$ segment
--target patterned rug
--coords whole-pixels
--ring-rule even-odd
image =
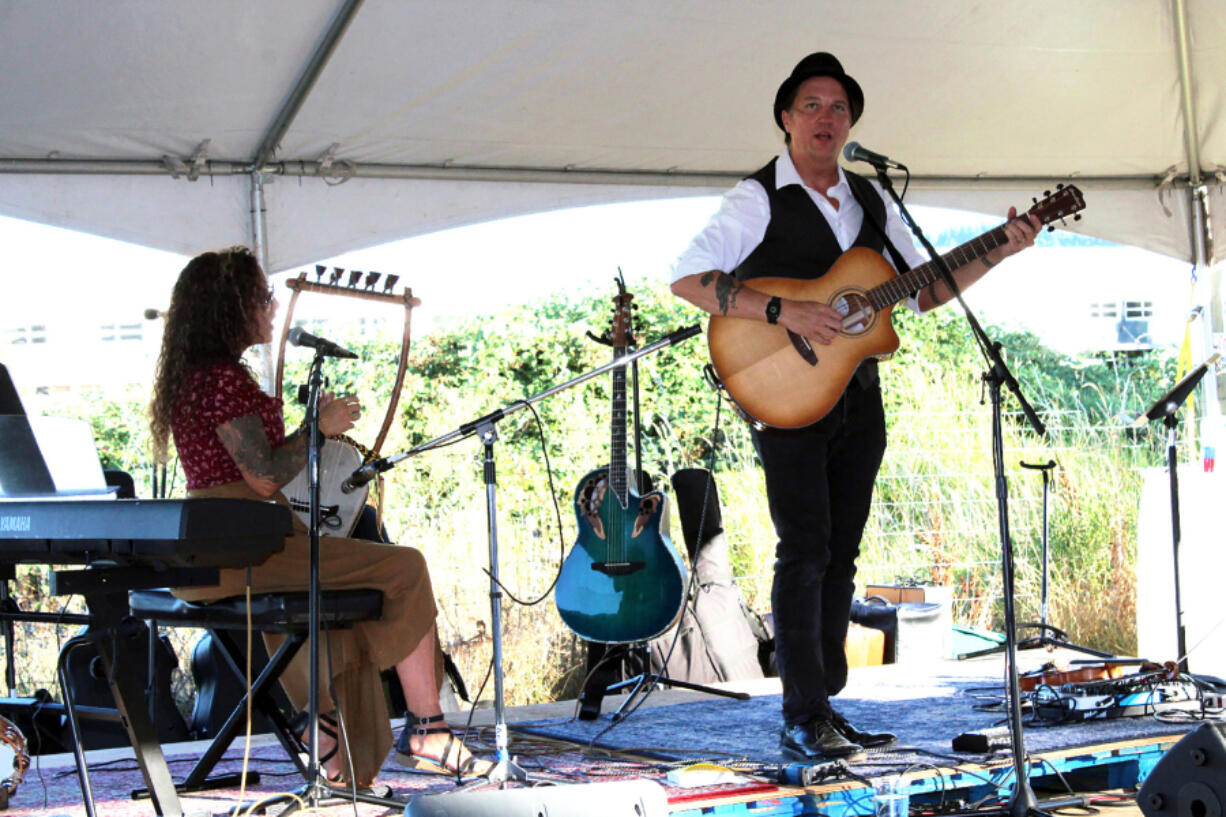
[[[662,784],[674,808],[689,798],[737,792],[736,785],[687,790],[664,785],[668,768],[700,760],[741,761],[770,766],[778,764],[779,694],[762,694],[743,702],[720,698],[641,709],[615,726],[607,713],[595,722],[555,719],[513,724],[512,752],[520,766],[537,778],[561,784],[648,777]],[[874,668],[871,672],[853,672],[850,686],[836,699],[836,707],[861,728],[887,729],[898,734],[900,742],[886,751],[872,751],[852,769],[867,777],[894,773],[908,766],[1002,759],[1004,755],[954,755],[950,741],[960,733],[997,726],[1002,720],[998,704],[1004,688],[996,661]],[[4,817],[32,817],[38,815],[81,817],[86,814],[72,759],[54,755],[27,771]],[[1123,718],[1025,730],[1025,748],[1034,753],[1186,732],[1198,725],[1165,723],[1147,718]],[[131,792],[144,784],[134,760],[90,761],[91,782],[99,814],[108,817],[147,817],[155,814],[150,800],[131,800]],[[301,786],[301,779],[278,745],[266,738],[253,747],[250,769],[261,773],[261,783],[247,790],[245,803]],[[406,801],[413,796],[455,791],[453,780],[412,772],[389,762],[376,782],[391,788],[391,796]],[[191,817],[229,813],[240,801],[236,787],[182,797],[183,812]],[[370,816],[403,813],[403,809],[335,801],[324,810],[329,814]],[[172,774],[182,778],[204,749],[201,743],[191,749],[165,747]],[[600,749],[624,750],[659,759],[639,761],[590,755],[583,748],[589,744]],[[241,745],[232,748],[218,768],[220,774],[240,771]],[[468,741],[474,753],[489,758],[491,748],[488,730]],[[622,699],[609,698],[605,708],[612,712]],[[540,738],[562,739],[566,745]],[[982,711],[995,703],[996,711]]]
[[[554,742],[516,736],[511,747],[517,764],[532,777],[531,782],[560,784],[598,782],[647,777],[660,783],[670,801],[684,802],[694,797],[775,787],[759,785],[726,785],[681,789],[667,785],[663,778],[668,768],[663,764],[589,756]],[[52,756],[46,768],[30,767],[4,817],[84,817],[85,809],[73,762],[67,756]],[[134,759],[100,763],[90,762],[90,781],[99,815],[110,817],[152,817],[154,810],[150,800],[131,800],[131,792],[144,784]],[[261,773],[261,783],[248,789],[242,803],[248,806],[265,797],[285,791],[296,791],[303,781],[275,744],[254,747],[248,770]],[[413,797],[457,791],[453,780],[409,771],[389,762],[384,768],[376,784],[390,787],[390,796],[406,802]],[[240,803],[238,788],[181,796],[184,815],[195,817],[228,814]],[[324,804],[325,814],[367,816],[403,813],[404,807],[389,808],[335,799]],[[197,758],[193,755],[175,757],[176,746],[165,747],[172,774],[181,779]],[[231,750],[217,768],[217,773],[235,773],[241,770],[241,748]],[[468,743],[473,750],[487,759],[491,754],[480,736]],[[274,804],[266,813],[275,815],[286,807]],[[471,789],[491,788],[484,781]]]
[[[988,673],[1000,670],[997,662],[946,663],[918,667],[893,665],[853,674],[848,686],[834,701],[836,708],[860,729],[893,731],[900,739],[892,748],[870,751],[865,761],[852,766],[904,767],[938,757],[982,761],[985,755],[954,754],[951,743],[958,734],[1004,725],[1002,678]],[[620,698],[606,699],[606,711],[595,721],[556,719],[516,724],[517,731],[572,741],[582,745],[634,752],[664,760],[707,759],[714,761],[740,759],[775,765],[783,760],[779,752],[781,695],[771,694],[740,701],[721,698],[640,710],[616,725],[609,715],[621,702]],[[1026,750],[1035,753],[1163,735],[1182,734],[1196,727],[1195,723],[1164,723],[1148,717],[1090,721],[1056,726],[1032,725],[1023,730]]]

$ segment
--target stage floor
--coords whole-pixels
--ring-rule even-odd
[[[512,753],[528,772],[554,783],[581,783],[645,777],[664,784],[671,814],[686,817],[718,811],[762,815],[811,813],[815,807],[830,817],[874,813],[869,781],[905,774],[915,799],[979,801],[1009,787],[1013,768],[1008,754],[974,755],[952,753],[951,739],[961,732],[995,726],[1001,715],[976,709],[1003,690],[1003,659],[994,656],[968,661],[854,669],[849,685],[835,705],[865,728],[886,728],[899,734],[899,745],[848,764],[856,778],[814,780],[807,788],[777,784],[779,687],[777,679],[719,685],[752,695],[744,702],[683,690],[657,690],[631,717],[614,726],[609,715],[623,700],[611,695],[598,722],[574,722],[575,701],[507,708]],[[1147,716],[1025,730],[1036,792],[1063,777],[1080,790],[1101,792],[1133,786],[1194,723],[1160,723]],[[12,815],[85,815],[71,755],[36,757],[6,813]],[[130,800],[130,791],[143,784],[130,749],[89,752],[92,786],[100,815],[153,815],[151,802]],[[246,802],[300,785],[300,780],[278,744],[270,736],[253,737],[249,769],[261,773],[261,782],[248,788]],[[453,781],[406,771],[389,761],[379,779],[399,799],[455,791]],[[730,768],[747,778],[744,782],[690,787],[669,784],[666,774],[702,760]],[[184,814],[208,815],[228,812],[240,800],[237,788],[183,796]],[[172,774],[180,777],[206,748],[204,742],[164,746]],[[493,712],[480,708],[471,717],[476,728],[469,745],[478,752],[491,750]],[[218,771],[237,772],[242,766],[242,744],[232,747]],[[1048,653],[1027,650],[1019,658],[1024,671],[1052,658]],[[338,801],[328,813],[354,814],[352,803]],[[380,806],[358,805],[358,815],[389,813]],[[468,713],[449,714],[452,726],[463,727]]]

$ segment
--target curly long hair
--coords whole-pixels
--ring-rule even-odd
[[[256,341],[256,319],[268,303],[270,289],[267,279],[254,255],[247,247],[235,247],[224,250],[207,252],[194,258],[184,267],[174,287],[166,316],[161,349],[156,368],[153,393],[149,413],[155,462],[166,463],[172,423],[180,390],[188,374],[197,367],[220,362],[240,363],[244,351]]]

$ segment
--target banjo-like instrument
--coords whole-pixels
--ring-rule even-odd
[[[303,292],[354,298],[389,305],[404,306],[403,330],[397,372],[381,426],[374,443],[369,449],[344,434],[325,440],[320,452],[320,481],[321,535],[347,537],[355,526],[368,499],[370,485],[364,485],[348,493],[341,492],[341,484],[357,468],[377,458],[393,421],[404,381],[410,342],[411,310],[421,304],[406,285],[399,295],[393,292],[399,275],[383,276],[382,291],[375,291],[381,273],[349,271],[347,286],[341,280],[346,271],[338,267],[331,272],[327,284],[321,279],[328,268],[316,264],[316,282],[308,281],[306,271],[285,282],[291,293],[281,334],[275,381],[277,385],[276,397],[281,398],[284,373],[284,354],[297,300]],[[294,512],[305,524],[310,525],[309,510],[308,476],[305,468],[281,489]],[[378,507],[381,515],[381,490]]]
[[[368,499],[369,484],[362,485],[348,493],[341,492],[342,481],[355,470],[376,457],[371,451],[343,434],[325,440],[320,452],[320,504],[321,534],[328,536],[350,536]],[[305,468],[281,489],[288,500],[292,511],[309,527],[310,519],[308,472]]]

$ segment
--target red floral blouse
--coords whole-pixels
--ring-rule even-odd
[[[242,480],[242,476],[236,464],[222,444],[217,432],[218,427],[243,416],[259,414],[271,446],[275,448],[283,444],[285,437],[282,403],[264,393],[246,369],[235,363],[215,363],[198,368],[189,373],[181,389],[172,424],[172,433],[180,460],[187,478],[187,490],[203,488]]]

